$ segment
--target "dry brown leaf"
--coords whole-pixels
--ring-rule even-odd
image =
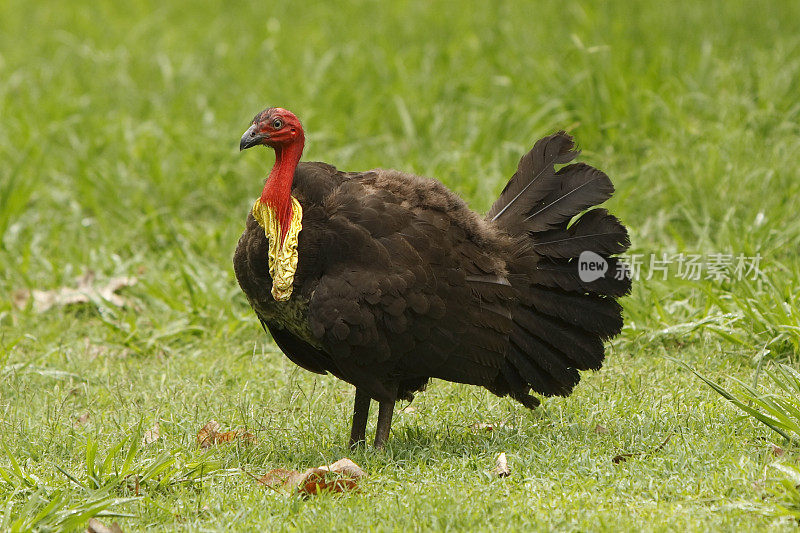
[[[236,431],[229,431],[225,432],[217,433],[214,437],[214,443],[217,444],[225,443],[234,441],[236,439],[237,433]]]
[[[29,292],[23,289],[19,289],[12,292],[12,303],[16,308],[21,309],[25,307],[30,297]]]
[[[106,301],[117,307],[123,307],[128,303],[116,292],[123,288],[134,285],[139,281],[134,277],[118,277],[110,279],[104,286],[95,284],[95,273],[89,269],[85,274],[77,278],[77,288],[65,287],[57,289],[44,291],[40,290],[32,290],[29,294],[25,291],[15,291],[14,296],[14,303],[19,308],[24,307],[32,296],[34,310],[40,313],[44,312],[55,306],[63,306]]]
[[[312,468],[305,472],[297,488],[298,493],[306,495],[315,495],[324,492],[343,492],[355,489],[358,482],[356,478],[349,477],[345,475],[332,472],[318,468]]]
[[[327,471],[351,477],[357,479],[367,475],[363,469],[351,460],[345,457],[329,465],[322,465],[318,467],[320,470]]]
[[[248,432],[241,430],[237,430],[222,432],[220,431],[221,427],[217,421],[211,420],[198,432],[196,440],[200,447],[206,449],[218,444],[239,440],[244,444],[254,444],[256,440],[255,436]]]
[[[255,436],[251,433],[243,430],[237,430],[233,432],[234,434],[234,438],[239,440],[241,442],[246,445],[256,444],[257,440]]]
[[[498,456],[496,462],[496,466],[493,472],[499,477],[506,477],[510,476],[511,472],[507,462],[507,458],[505,452],[501,452]]]
[[[297,484],[302,476],[298,471],[277,468],[270,471],[266,474],[257,479],[259,484],[275,489],[282,488],[288,485],[293,486]]]
[[[157,421],[152,427],[145,432],[142,438],[141,442],[142,446],[150,445],[151,444],[160,438],[160,426]]]
[[[90,518],[87,524],[87,533],[123,533],[121,528],[117,522],[113,522],[111,526],[107,526],[95,518]]]
[[[348,458],[344,458],[331,464],[308,469],[302,473],[295,470],[289,470],[278,468],[272,470],[257,480],[259,484],[275,489],[283,489],[307,496],[314,495],[324,492],[343,492],[357,488],[359,479],[367,475],[360,467]]]
[[[216,436],[221,426],[217,421],[211,420],[206,425],[201,428],[196,437],[198,445],[202,448],[208,448],[216,444]]]
[[[774,456],[779,457],[783,456],[786,452],[784,449],[776,445],[772,444],[771,449],[772,452]]]
[[[594,431],[597,434],[607,434],[610,432],[609,431],[606,427],[599,424],[595,426]]]
[[[84,413],[79,416],[77,416],[73,422],[73,426],[76,428],[80,428],[88,422],[90,417],[90,413],[86,412],[87,413]]]

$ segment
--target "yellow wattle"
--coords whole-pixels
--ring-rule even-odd
[[[262,203],[260,198],[256,200],[252,210],[254,218],[264,230],[269,243],[268,252],[268,266],[273,281],[272,292],[273,298],[277,301],[285,301],[289,299],[292,293],[292,285],[298,262],[298,235],[302,228],[302,207],[295,197],[291,195],[292,209],[292,215],[290,225],[283,242],[281,242],[281,229],[278,218],[273,210],[269,205]]]

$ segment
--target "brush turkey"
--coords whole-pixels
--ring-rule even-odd
[[[604,342],[620,332],[623,323],[621,306],[615,299],[630,292],[631,281],[623,262],[615,256],[629,248],[627,229],[603,208],[590,209],[611,197],[614,188],[606,174],[588,165],[571,161],[578,155],[571,137],[563,131],[539,140],[520,161],[517,170],[487,214],[482,217],[439,181],[393,170],[343,172],[326,163],[300,161],[306,137],[297,116],[282,108],[269,108],[257,114],[239,142],[241,150],[264,144],[275,151],[275,163],[250,214],[234,255],[235,276],[262,325],[289,359],[310,372],[330,373],[356,387],[350,445],[363,441],[372,398],[380,405],[374,446],[381,448],[388,437],[395,402],[423,389],[431,378],[482,386],[498,396],[509,396],[531,410],[540,403],[534,395],[568,395],[580,379],[580,370],[600,369],[604,358]],[[578,264],[586,252],[606,267],[597,277],[584,275]]]

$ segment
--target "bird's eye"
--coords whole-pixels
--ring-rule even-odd
[[[283,121],[280,119],[275,119],[272,123],[272,127],[277,130],[283,127]]]

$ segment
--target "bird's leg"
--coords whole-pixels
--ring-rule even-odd
[[[366,440],[366,428],[371,401],[370,396],[362,389],[356,388],[352,424],[349,445],[351,450]]]
[[[387,440],[391,426],[395,401],[391,400],[392,401],[383,401],[379,402],[379,410],[375,440],[374,445],[376,449],[382,449],[386,440]]]

